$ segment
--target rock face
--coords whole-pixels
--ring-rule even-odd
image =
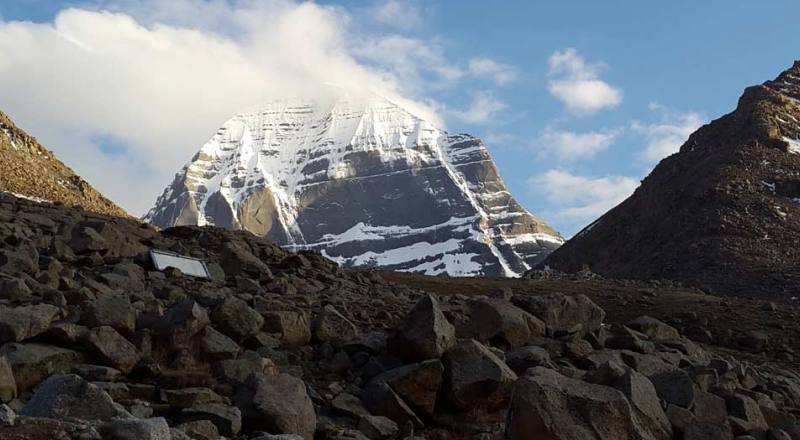
[[[724,294],[791,294],[800,288],[800,249],[797,245],[800,227],[800,123],[800,61],[773,81],[746,89],[735,111],[712,122],[691,135],[679,152],[661,161],[632,196],[588,226],[550,256],[543,264],[558,270],[573,272],[586,267],[604,276],[643,279],[672,279],[692,283],[702,288]]]
[[[16,126],[8,116],[0,111],[0,191],[10,192],[19,195],[54,202],[60,202],[68,206],[78,207],[88,211],[121,216],[128,216],[125,211],[103,196],[58,159],[48,150],[39,144],[37,140]]]
[[[383,97],[335,93],[333,101],[285,101],[270,103],[257,110],[240,114],[225,123],[165,190],[144,220],[163,228],[178,225],[208,225],[247,230],[289,248],[321,250],[328,257],[345,266],[369,266],[434,275],[469,276],[485,275],[518,276],[564,242],[555,231],[521,207],[508,191],[482,141],[469,135],[449,135]]]

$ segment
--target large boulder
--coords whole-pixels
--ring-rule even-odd
[[[429,416],[433,414],[438,391],[442,382],[444,367],[439,360],[434,359],[415,364],[408,365],[390,370],[372,379],[373,382],[384,382],[408,404],[415,410],[419,411]]]
[[[418,301],[405,318],[387,343],[390,350],[408,360],[419,361],[440,357],[455,344],[455,330],[453,326],[444,315],[436,298],[429,294]]]
[[[17,387],[12,368],[11,368],[6,357],[0,355],[0,404],[8,402],[17,397]]]
[[[215,328],[236,341],[241,341],[250,336],[259,332],[264,322],[263,317],[243,300],[233,297],[228,297],[212,312],[212,321]]]
[[[647,377],[633,370],[629,370],[620,378],[614,383],[614,387],[623,393],[632,405],[637,419],[637,423],[642,426],[648,426],[649,431],[657,434],[658,438],[672,438],[672,426],[668,418],[661,405],[656,389]]]
[[[86,381],[76,374],[52,376],[36,388],[33,395],[20,412],[22,416],[53,418],[61,419],[66,418],[73,418],[87,420],[110,420],[117,417],[130,417],[130,415],[105,392],[101,388]]]
[[[242,386],[238,387],[233,397],[233,402],[241,409],[246,429],[251,430],[261,430],[272,433],[281,434],[295,434],[300,435],[307,440],[313,439],[316,428],[316,415],[313,405],[303,381],[287,374],[266,375],[260,374],[252,374]]]
[[[229,437],[235,437],[240,431],[242,427],[242,414],[239,408],[218,403],[206,403],[183,409],[177,417],[182,422],[187,422],[203,420],[207,420],[214,424],[220,434]]]
[[[162,417],[157,417],[146,419],[118,419],[108,422],[100,428],[100,432],[104,440],[171,440],[170,428],[166,420]]]
[[[103,363],[127,374],[139,361],[141,357],[135,345],[128,341],[110,326],[103,326],[90,331],[87,343],[91,350],[101,359]]]
[[[308,344],[311,338],[311,324],[306,314],[298,311],[269,311],[264,314],[264,328],[267,332],[280,334],[281,345],[286,348],[293,348],[303,346]]]
[[[677,329],[657,319],[647,316],[641,316],[628,323],[628,327],[629,327],[641,333],[645,334],[654,340],[666,340],[679,339],[680,335]]]
[[[19,342],[38,335],[48,330],[51,324],[60,314],[60,309],[56,306],[45,304],[34,305],[19,307],[10,307],[0,306],[0,345],[9,342]]]
[[[253,254],[246,244],[239,242],[229,242],[224,244],[220,258],[220,263],[224,272],[228,276],[234,276],[243,273],[245,273],[265,279],[271,278],[271,272],[268,266]]]
[[[101,295],[87,307],[81,317],[81,324],[90,328],[94,328],[104,326],[110,326],[118,332],[127,335],[133,334],[136,324],[136,311],[131,305],[130,296],[123,294],[114,293]]]
[[[318,314],[311,323],[311,332],[314,339],[321,342],[331,342],[348,340],[354,337],[358,334],[358,329],[352,322],[343,315],[333,305],[327,304]]]
[[[506,439],[513,440],[548,439],[553,440],[671,440],[672,436],[667,434],[664,430],[651,424],[642,424],[635,415],[633,407],[622,392],[611,387],[597,385],[566,377],[555,371],[540,367],[528,371],[516,384],[508,413],[506,429]]]
[[[363,404],[372,414],[387,417],[399,425],[404,426],[410,424],[417,427],[423,427],[424,424],[420,418],[396,392],[385,382],[372,382],[365,387],[361,395]]]
[[[539,319],[508,301],[496,298],[489,298],[470,302],[470,320],[465,330],[470,337],[483,342],[509,349],[517,348],[525,345],[534,336],[543,336],[545,331],[545,324]]]
[[[236,357],[242,348],[234,341],[209,325],[202,330],[197,339],[200,349],[206,355],[214,359],[230,359]]]
[[[474,340],[464,340],[443,355],[443,363],[445,368],[444,383],[444,392],[450,404],[461,410],[470,410],[476,408],[495,410],[505,406],[509,400],[513,384],[518,377],[498,356],[485,346]]]
[[[694,401],[696,389],[697,387],[688,374],[682,370],[674,370],[651,375],[649,378],[655,387],[661,399],[669,403],[685,408],[691,408]]]
[[[552,335],[572,334],[583,335],[599,330],[606,312],[584,294],[569,296],[559,293],[553,293],[544,295],[514,296],[513,303],[544,321],[546,325],[548,333]]]
[[[161,318],[156,324],[154,328],[155,333],[163,338],[165,338],[174,346],[181,346],[187,344],[194,336],[202,331],[211,322],[205,309],[193,300],[185,300],[173,305],[169,307]]]
[[[73,365],[84,363],[85,358],[81,353],[67,349],[48,345],[27,343],[23,344],[17,343],[7,343],[0,348],[0,357],[5,357],[12,370],[19,393],[32,390],[35,386],[54,374],[62,374],[70,371]]]

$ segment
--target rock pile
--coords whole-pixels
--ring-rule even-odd
[[[102,216],[0,195],[0,439],[340,439],[665,439],[800,439],[796,408],[800,407],[800,378],[793,372],[765,366],[755,367],[691,342],[666,323],[644,316],[625,325],[604,323],[605,312],[586,296],[514,294],[508,291],[439,297],[384,281],[377,273],[343,270],[315,253],[292,254],[247,233],[210,228],[182,227],[160,232],[130,220]],[[205,259],[213,279],[191,278],[174,269],[156,271],[146,253],[155,248]]]

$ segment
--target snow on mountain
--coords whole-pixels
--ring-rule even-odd
[[[344,93],[332,100],[281,100],[238,114],[224,124],[166,188],[144,220],[161,227],[180,225],[214,225],[247,230],[295,250],[314,249],[345,266],[372,266],[433,275],[470,276],[480,275],[517,276],[540,261],[564,241],[555,231],[521,207],[509,193],[482,141],[466,134],[450,135],[381,96]]]

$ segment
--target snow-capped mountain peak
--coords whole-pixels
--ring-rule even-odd
[[[293,249],[315,249],[344,265],[373,266],[432,274],[517,276],[563,242],[556,232],[522,208],[508,192],[481,140],[467,135],[451,135],[380,95],[341,93],[334,99],[296,99],[275,101],[236,115],[224,124],[177,175],[144,219],[162,227],[187,224],[212,225],[245,229]]]

